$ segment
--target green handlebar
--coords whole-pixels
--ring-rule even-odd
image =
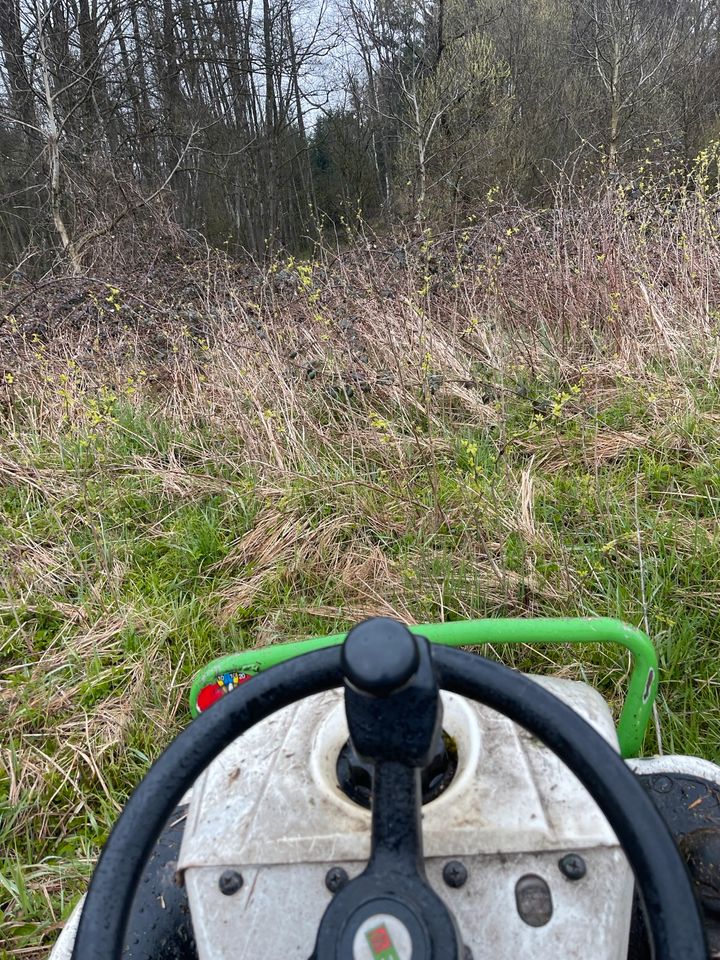
[[[643,632],[621,621],[609,618],[572,619],[567,618],[507,619],[496,618],[409,626],[410,630],[428,638],[431,642],[456,647],[489,644],[588,644],[621,645],[633,655],[633,665],[627,693],[618,724],[617,732],[622,756],[626,758],[637,756],[641,750],[658,684],[658,659],[652,643]],[[195,677],[190,694],[190,709],[193,717],[197,715],[197,697],[203,686],[217,682],[217,677],[226,672],[259,672],[291,658],[317,649],[342,643],[347,633],[332,635],[267,647],[262,649],[227,655],[212,661]]]

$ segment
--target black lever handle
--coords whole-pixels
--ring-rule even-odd
[[[384,761],[392,761],[408,767],[424,767],[429,763],[433,749],[441,733],[442,707],[428,642],[424,638],[415,636],[402,624],[387,618],[374,618],[359,625],[350,631],[343,647],[341,664],[345,678],[345,699],[350,738],[357,753],[363,760],[377,764]]]
[[[405,945],[400,953],[419,960],[458,960],[462,944],[453,916],[425,877],[421,820],[421,770],[429,764],[441,736],[442,706],[428,640],[413,635],[404,625],[386,618],[374,618],[351,629],[343,647],[341,666],[344,675],[346,712],[351,742],[356,754],[373,768],[371,856],[363,873],[345,886],[331,902],[320,925],[313,960],[334,960],[358,955],[355,947],[366,937],[378,936],[390,943],[395,932]]]

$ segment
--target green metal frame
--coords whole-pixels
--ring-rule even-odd
[[[573,619],[569,618],[504,619],[498,618],[410,626],[411,630],[428,638],[431,642],[456,647],[485,645],[524,644],[533,645],[584,644],[620,645],[632,654],[633,664],[626,697],[618,723],[617,734],[623,757],[634,757],[640,753],[658,687],[658,662],[655,650],[650,640],[642,631],[618,620],[607,618]],[[190,707],[193,718],[198,713],[196,703],[200,690],[208,684],[215,683],[218,676],[226,672],[256,673],[296,656],[318,649],[342,643],[346,633],[330,635],[223,656],[211,662],[197,674],[190,691]]]

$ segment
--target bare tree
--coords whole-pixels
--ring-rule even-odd
[[[63,0],[0,0],[0,262],[34,259],[41,270],[59,256],[78,268],[90,262],[96,245],[156,227],[161,210],[183,229],[203,234],[209,242],[267,257],[284,248],[300,248],[317,229],[318,207],[337,220],[349,206],[373,214],[447,218],[484,197],[489,184],[502,181],[529,197],[551,188],[554,171],[572,157],[595,160],[600,148],[614,171],[656,141],[688,161],[719,132],[720,19],[717,0],[383,0]]]
[[[579,50],[597,76],[606,108],[606,130],[605,141],[609,168],[612,172],[617,168],[629,121],[648,105],[666,83],[675,65],[674,57],[680,38],[681,5],[661,0],[573,0],[575,16],[575,38]]]

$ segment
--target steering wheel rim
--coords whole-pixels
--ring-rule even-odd
[[[582,717],[540,685],[499,663],[453,649],[431,647],[440,687],[491,707],[537,736],[578,777],[606,816],[634,872],[657,960],[707,960],[707,948],[700,912],[684,862],[664,821],[635,777],[618,754]],[[255,724],[280,709],[306,697],[342,685],[341,647],[333,647],[302,655],[263,672],[199,716],[166,748],[130,797],[104,847],[90,883],[75,940],[72,960],[121,960],[126,926],[136,887],[159,834],[185,791],[225,747]]]

